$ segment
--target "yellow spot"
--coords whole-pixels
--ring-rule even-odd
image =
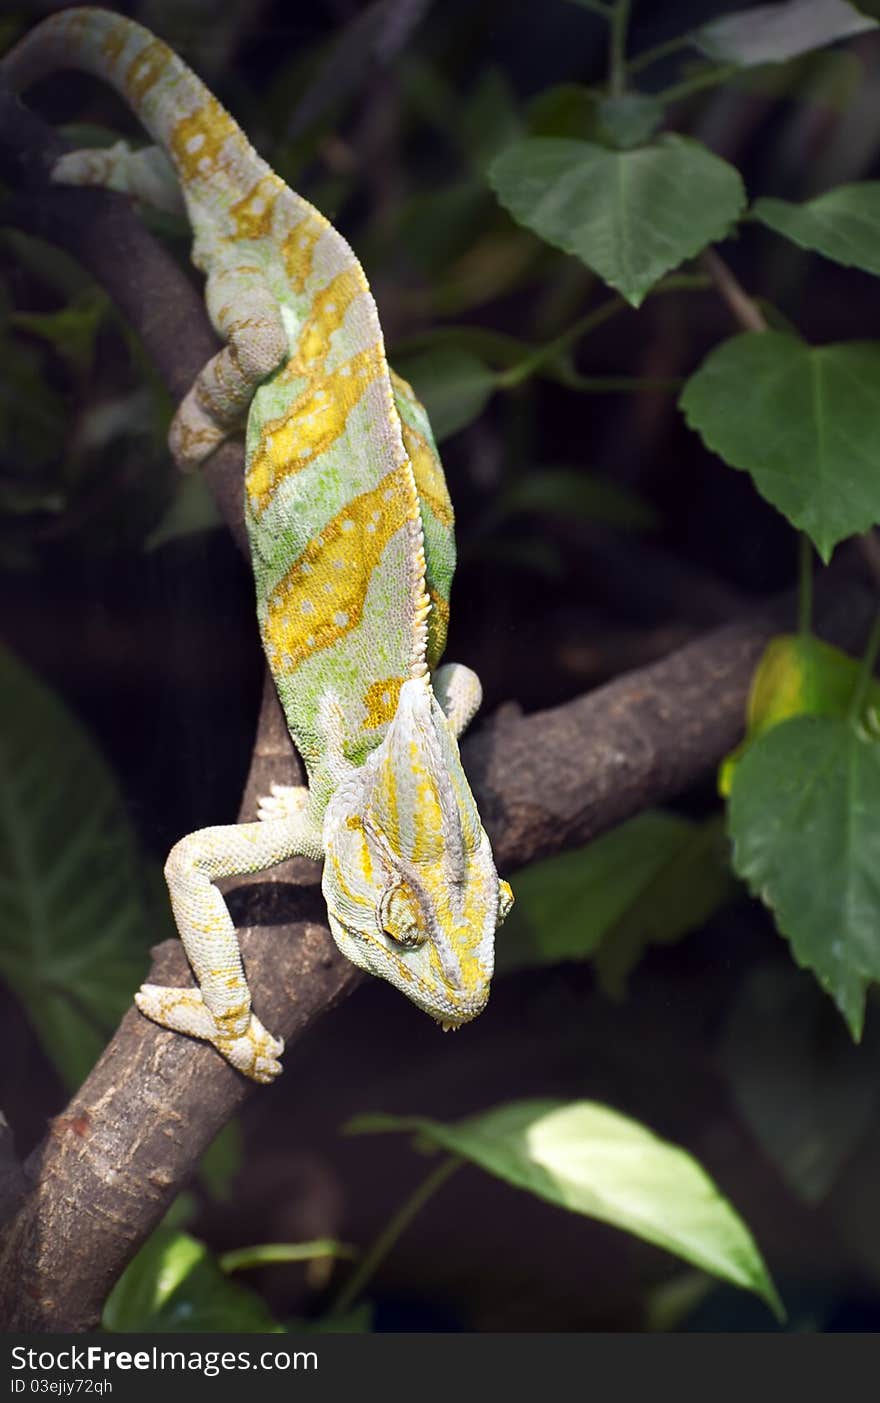
[[[193,113],[183,118],[175,126],[168,141],[170,154],[183,182],[195,180],[199,174],[206,173],[217,166],[220,153],[226,142],[231,139],[239,143],[244,140],[234,121],[215,98],[209,97],[205,104]],[[205,139],[194,151],[192,147],[193,139],[201,135]]]
[[[292,290],[296,293],[303,293],[307,281],[311,273],[315,246],[322,235],[330,226],[327,220],[316,210],[310,208],[309,212],[303,220],[291,230],[282,243],[281,249],[286,271]]]
[[[145,46],[132,61],[125,76],[125,87],[129,99],[137,111],[145,96],[158,80],[173,57],[172,51],[160,40],[154,39]]]
[[[285,658],[285,670],[291,670],[313,653],[330,646],[360,623],[370,579],[389,542],[407,521],[416,519],[417,510],[408,469],[405,464],[389,473],[373,490],[362,494],[346,505],[342,512],[322,528],[321,535],[310,543],[279,582],[268,607],[263,630],[265,644]],[[378,509],[380,514],[376,532],[368,536],[363,528],[370,515]],[[355,525],[354,537],[342,530],[343,520],[352,520]],[[309,634],[303,632],[304,606],[307,602],[313,607],[306,611]],[[384,495],[389,483],[394,484],[389,498]],[[345,566],[342,570],[335,569],[338,560]]]
[[[365,729],[373,729],[390,722],[396,713],[402,680],[401,678],[387,678],[372,683],[363,697],[363,703],[366,710],[366,717],[363,724]]]
[[[112,66],[118,58],[125,45],[126,39],[126,32],[122,24],[118,24],[111,27],[106,34],[101,46],[101,54],[107,62],[108,66]]]
[[[283,182],[271,171],[262,178],[249,192],[246,196],[231,207],[230,212],[234,225],[234,237],[245,239],[260,239],[270,235],[275,201],[278,195],[284,188]]]

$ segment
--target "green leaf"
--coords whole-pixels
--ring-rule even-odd
[[[664,112],[662,104],[653,96],[635,92],[616,97],[609,97],[602,101],[597,112],[603,132],[616,148],[628,149],[646,142],[663,122]]]
[[[723,1038],[722,1064],[745,1122],[794,1193],[807,1204],[817,1204],[825,1198],[875,1116],[878,1093],[876,1057],[853,1045],[828,1001],[824,1000],[811,979],[790,967],[763,964],[751,970],[738,991]]]
[[[78,295],[69,305],[57,311],[44,313],[13,312],[8,318],[8,325],[40,338],[48,343],[60,357],[82,376],[91,370],[97,336],[109,307],[107,297],[91,288]]]
[[[587,1101],[525,1100],[506,1104],[452,1125],[415,1116],[361,1115],[346,1128],[352,1132],[399,1131],[416,1133],[432,1144],[470,1160],[488,1172],[555,1205],[611,1224],[678,1255],[712,1274],[758,1294],[781,1316],[782,1308],[761,1256],[746,1226],[697,1162],[685,1151],[657,1137],[644,1126],[601,1105]]]
[[[723,761],[719,774],[719,791],[725,797],[729,795],[735,770],[745,752],[758,737],[779,723],[798,715],[812,715],[845,718],[848,714],[860,670],[860,662],[812,635],[779,635],[768,644],[753,676],[747,707],[746,739]],[[880,708],[880,684],[872,680],[866,694],[866,707]]]
[[[70,1087],[78,1085],[89,1071],[147,971],[149,944],[164,934],[152,920],[146,895],[146,877],[132,830],[113,775],[87,734],[62,703],[7,651],[0,649],[0,925],[5,933],[0,948],[0,972],[19,997],[45,1049]]]
[[[880,742],[846,720],[824,717],[798,717],[779,724],[756,741],[737,767],[730,796],[729,821],[735,870],[772,910],[780,932],[789,939],[796,963],[813,971],[821,987],[833,997],[857,1041],[862,1033],[866,987],[880,975]]]
[[[880,276],[880,181],[867,181],[837,187],[823,195],[800,205],[778,199],[764,198],[757,200],[753,208],[754,216],[767,226],[805,249],[813,250],[842,265],[856,267]]]
[[[503,972],[593,956],[607,940],[605,967],[616,992],[643,945],[652,939],[671,940],[691,929],[709,914],[703,886],[697,904],[691,903],[693,872],[685,873],[685,883],[677,888],[672,874],[692,846],[701,826],[662,811],[647,811],[599,837],[587,846],[536,863],[517,874],[516,901],[497,946],[497,969]],[[666,893],[664,910],[658,900],[655,883],[666,881],[675,889]],[[718,904],[719,887],[716,882],[709,910]],[[621,937],[619,950],[614,952],[615,936]],[[621,956],[625,946],[629,957]]]
[[[274,1319],[260,1296],[242,1283],[229,1281],[204,1243],[185,1233],[160,1227],[148,1240],[117,1281],[105,1304],[102,1321],[103,1329],[114,1332],[200,1332],[283,1333],[283,1327]]]
[[[625,993],[628,978],[648,947],[669,945],[703,926],[732,896],[736,887],[730,867],[729,848],[722,814],[700,823],[690,823],[652,876],[633,891],[631,905],[607,931],[594,955],[596,973],[604,993],[620,999]]]
[[[846,343],[813,348],[786,334],[775,332],[746,332],[727,341],[712,351],[684,388],[679,403],[689,425],[701,435],[705,444],[732,466],[750,472],[759,491],[795,525],[810,536],[826,564],[836,543],[852,534],[864,532],[880,520],[880,438],[876,432],[880,412],[880,344]]]
[[[863,33],[877,27],[875,20],[868,18],[845,0],[787,0],[783,3],[763,5],[725,15],[692,32],[691,41],[707,56],[720,62],[748,66],[770,62],[781,62],[838,40]]]
[[[435,438],[439,442],[464,428],[482,413],[496,385],[496,375],[473,351],[445,345],[438,346],[400,359],[395,364],[396,371],[410,383],[427,410]]]
[[[573,518],[604,523],[625,529],[646,530],[659,526],[659,516],[653,506],[632,490],[606,479],[575,469],[537,467],[504,490],[499,498],[498,511],[504,516],[532,512],[569,520]]]
[[[488,175],[499,199],[515,219],[550,243],[578,257],[637,308],[648,291],[663,275],[711,243],[724,237],[745,207],[745,191],[737,171],[696,141],[668,133],[649,146],[619,152],[592,143],[556,138],[532,138],[511,146],[491,164]]]
[[[535,137],[560,137],[580,139],[589,139],[596,135],[598,104],[596,96],[587,88],[582,85],[571,83],[563,83],[545,90],[533,98],[527,106],[526,115],[529,131]]]

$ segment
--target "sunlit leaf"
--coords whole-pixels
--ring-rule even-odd
[[[738,171],[692,139],[668,133],[649,145],[630,150],[612,150],[596,144],[559,138],[531,138],[507,148],[490,166],[489,177],[500,201],[517,220],[550,243],[578,257],[636,307],[652,286],[667,272],[727,233],[745,206],[745,193]]]
[[[757,1293],[779,1314],[782,1306],[749,1230],[706,1173],[687,1152],[659,1138],[642,1125],[601,1105],[587,1101],[528,1100],[510,1103],[451,1124],[416,1116],[361,1115],[347,1127],[353,1132],[400,1131],[418,1134],[423,1140],[476,1163],[485,1170],[562,1208],[610,1223],[671,1252],[711,1273]]]
[[[865,532],[880,519],[880,344],[851,342],[814,348],[786,334],[749,332],[730,339],[712,351],[686,385],[679,403],[690,426],[699,432],[706,445],[732,466],[750,472],[759,491],[796,526],[809,534],[826,563],[836,543],[854,533]]]
[[[729,795],[736,767],[746,750],[760,735],[782,721],[798,715],[811,715],[843,718],[848,714],[861,663],[811,634],[796,635],[780,635],[770,641],[753,676],[747,707],[746,735],[741,745],[724,760],[719,772],[719,790],[723,796]],[[880,684],[872,680],[866,692],[865,706],[880,708]]]

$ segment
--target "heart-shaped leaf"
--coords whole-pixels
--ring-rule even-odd
[[[637,308],[648,291],[663,275],[725,235],[744,209],[745,193],[738,171],[696,141],[668,133],[651,144],[628,150],[614,150],[589,142],[558,138],[531,138],[508,147],[490,166],[489,177],[499,199],[515,219],[550,243],[578,257]]]
[[[843,265],[856,267],[880,276],[880,181],[867,181],[840,186],[801,205],[774,198],[761,198],[754,203],[753,212],[758,220],[803,248],[816,251],[826,257]]]
[[[813,348],[787,334],[748,332],[730,339],[712,351],[686,385],[679,402],[689,425],[700,433],[706,445],[732,466],[750,472],[759,491],[796,526],[809,534],[826,563],[836,543],[850,535],[865,532],[880,519],[880,343],[846,343]]]
[[[880,742],[864,728],[834,717],[796,717],[772,728],[752,745],[735,770],[729,805],[734,869],[773,911],[779,931],[789,939],[796,962],[814,972],[822,988],[833,997],[857,1041],[862,1033],[866,987],[880,977]]]

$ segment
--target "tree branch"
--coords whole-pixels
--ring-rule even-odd
[[[217,1131],[255,1089],[206,1046],[158,1028],[130,1009],[95,1068],[24,1168],[30,1192],[0,1239],[0,1319],[8,1332],[94,1329],[109,1288],[188,1178]],[[704,778],[740,735],[750,675],[767,639],[794,617],[794,602],[787,598],[567,705],[526,717],[507,707],[463,745],[463,759],[503,872],[581,841]],[[177,266],[150,238],[121,198],[97,192],[56,189],[45,183],[57,138],[0,89],[0,167],[14,170],[23,193],[11,213],[18,224],[69,249],[94,273],[138,332],[173,392],[179,397],[216,346],[198,295]],[[296,1039],[360,981],[361,975],[335,951],[316,890],[316,865],[296,860],[261,878],[237,883],[229,901],[238,917],[249,981],[260,1017],[288,1043],[287,1068]],[[268,682],[241,817],[253,817],[257,799],[273,779],[295,784],[300,773],[272,687]],[[817,597],[817,627],[844,647],[863,640],[873,611],[873,596],[853,583],[832,593],[828,581]],[[229,523],[241,542],[242,450],[227,444],[208,464],[207,474]],[[158,947],[150,979],[165,985],[191,982],[182,947],[175,940]]]

